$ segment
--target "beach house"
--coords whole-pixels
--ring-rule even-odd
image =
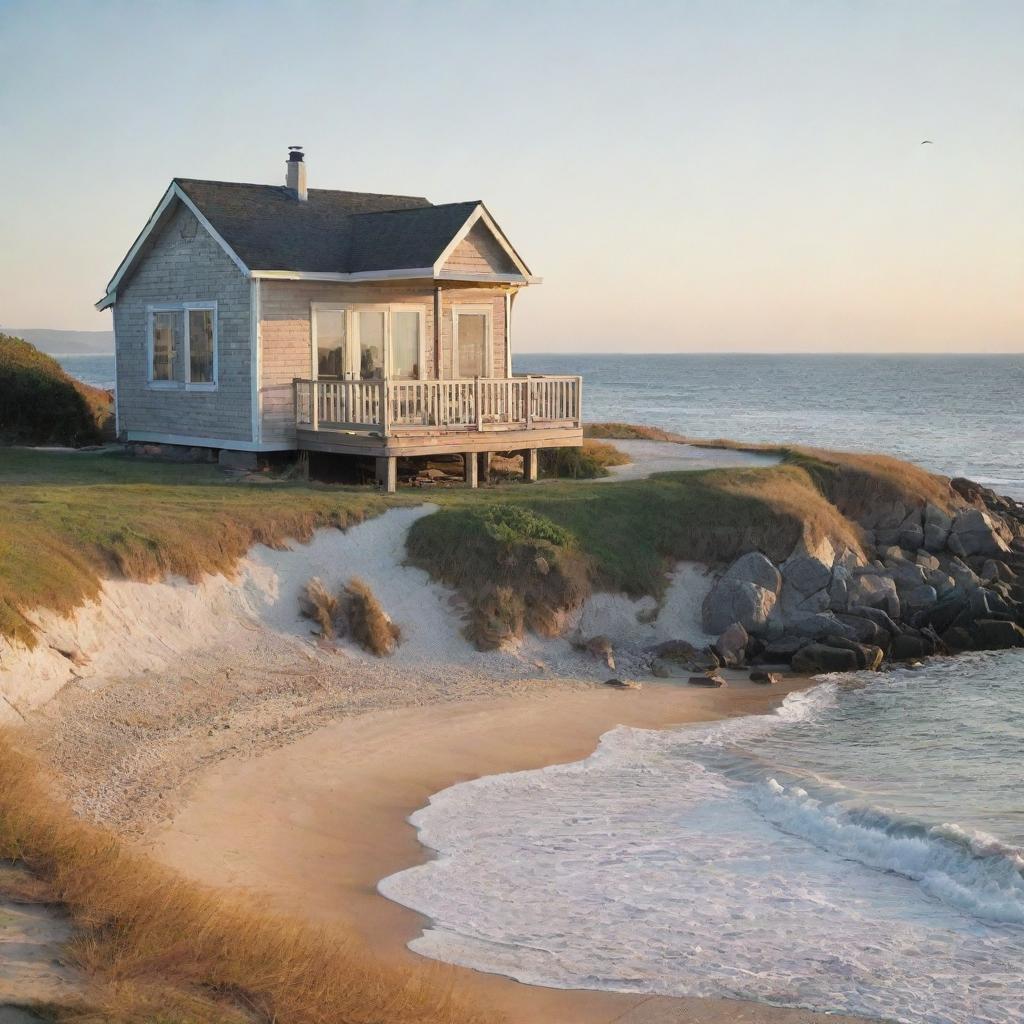
[[[116,352],[116,429],[122,441],[213,449],[226,464],[254,465],[262,452],[313,451],[372,460],[377,480],[390,491],[397,485],[397,458],[463,454],[467,481],[474,484],[481,453],[522,451],[526,479],[535,479],[539,449],[581,445],[581,380],[574,376],[515,375],[512,364],[513,310],[519,291],[539,282],[480,200],[433,205],[426,198],[308,188],[304,153],[291,146],[283,186],[175,178],[114,275],[96,308],[113,308]]]

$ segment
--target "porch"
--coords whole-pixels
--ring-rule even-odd
[[[577,376],[529,376],[436,380],[312,380],[296,378],[293,382],[296,431],[299,449],[376,457],[378,461],[378,479],[391,491],[395,485],[395,460],[399,457],[523,450],[527,479],[535,479],[538,449],[582,445],[581,401],[582,379]],[[475,484],[475,474],[467,474],[467,482]]]

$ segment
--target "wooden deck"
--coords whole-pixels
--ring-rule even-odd
[[[526,376],[522,377],[408,381],[294,380],[296,430],[300,449],[387,458],[454,453],[524,450],[581,445],[582,441],[581,401],[583,384],[579,377]]]

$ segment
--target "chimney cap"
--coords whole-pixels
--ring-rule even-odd
[[[303,146],[292,145],[288,147],[289,151],[288,158],[290,162],[304,162]]]

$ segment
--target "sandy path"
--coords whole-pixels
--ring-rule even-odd
[[[425,923],[417,914],[381,897],[375,890],[378,880],[427,856],[406,818],[436,791],[481,775],[538,767],[588,756],[602,733],[618,724],[655,727],[767,710],[795,684],[771,690],[740,682],[720,691],[701,691],[669,684],[647,684],[642,690],[621,692],[591,685],[551,691],[538,681],[536,692],[451,705],[377,712],[329,725],[289,745],[246,761],[223,761],[203,773],[183,810],[171,822],[151,834],[145,843],[159,858],[202,881],[262,893],[276,908],[321,922],[346,921],[382,956],[399,962],[419,960],[404,947]],[[724,1000],[687,999],[544,989],[453,966],[458,983],[474,989],[485,1004],[504,1010],[513,1024],[542,1021],[569,1024],[733,1024],[795,1024],[823,1020],[837,1024],[854,1019]]]
[[[734,467],[763,467],[777,464],[781,459],[776,455],[711,448],[704,448],[673,442],[642,440],[612,440],[608,442],[631,458],[630,464],[608,468],[611,476],[601,479],[605,482],[642,479],[661,472],[690,471]]]

